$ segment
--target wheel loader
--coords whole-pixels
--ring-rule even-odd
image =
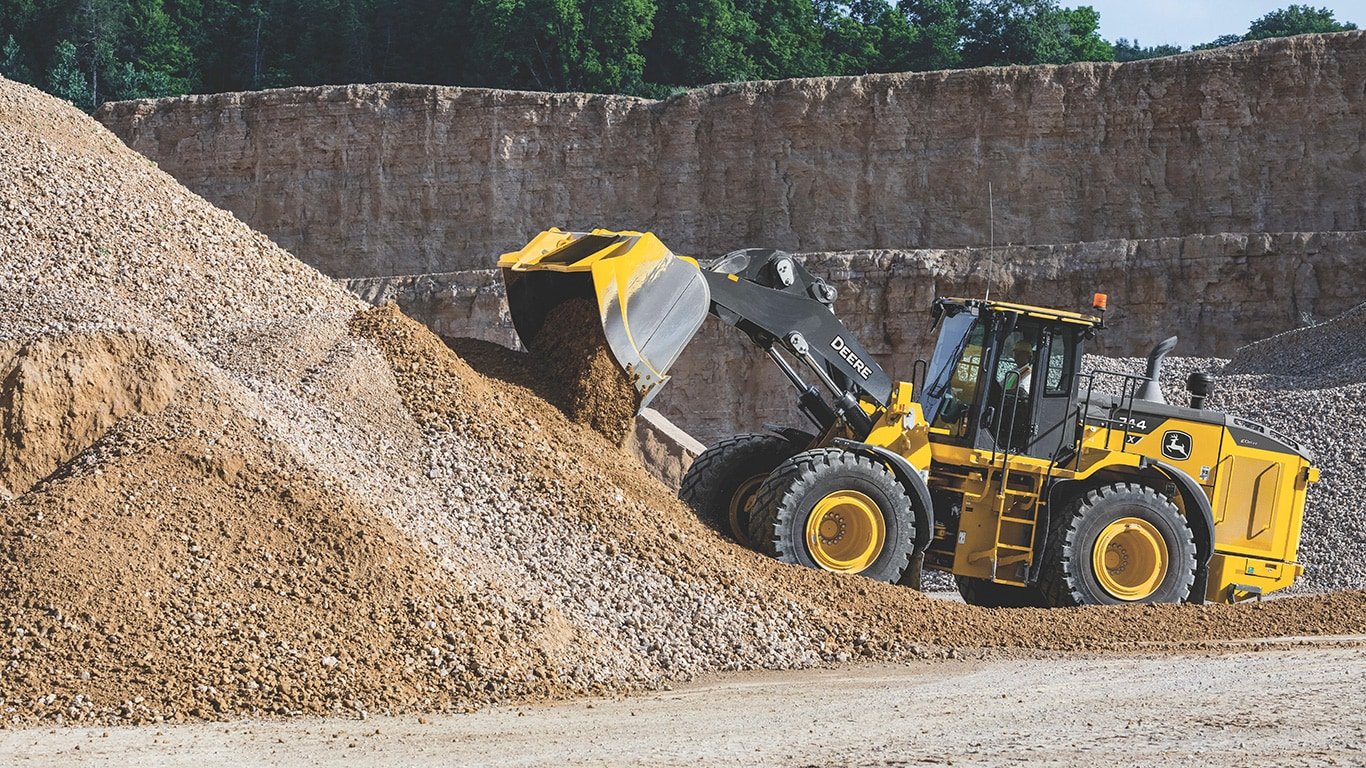
[[[572,232],[551,229],[499,260],[513,323],[528,348],[557,304],[582,297],[597,301],[606,345],[639,392],[642,409],[667,382],[670,368],[709,314],[743,332],[793,386],[803,427],[775,427],[722,440],[697,457],[683,481],[679,496],[736,541],[786,562],[917,587],[924,568],[951,573],[965,601],[995,607],[1246,600],[1290,586],[1303,569],[1296,559],[1307,488],[1319,478],[1308,449],[1264,425],[1203,407],[1215,380],[1203,372],[1189,377],[1189,405],[1167,404],[1157,383],[1163,358],[1176,345],[1174,337],[1156,346],[1144,376],[1083,368],[1085,343],[1103,330],[1106,298],[1098,293],[1090,314],[985,299],[938,297],[928,311],[939,336],[927,360],[915,361],[911,382],[893,380],[833,312],[836,290],[782,250],[743,249],[704,264],[673,253],[651,233],[601,230]]]

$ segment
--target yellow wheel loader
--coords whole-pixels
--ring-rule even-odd
[[[1261,424],[1203,408],[1214,379],[1200,372],[1189,377],[1190,406],[1167,405],[1157,384],[1162,362],[1176,339],[1157,345],[1144,376],[1082,369],[1084,344],[1103,328],[1104,297],[1098,294],[1093,315],[983,299],[938,298],[929,309],[939,335],[929,359],[914,366],[916,383],[892,380],[833,312],[836,291],[783,251],[742,249],[705,264],[672,253],[650,233],[597,230],[586,233],[549,230],[500,261],[513,321],[527,347],[558,302],[585,297],[597,300],[607,346],[641,394],[642,408],[668,380],[668,371],[708,313],[743,332],[789,379],[809,428],[775,427],[722,440],[697,457],[679,494],[704,517],[740,542],[786,562],[918,587],[923,567],[952,574],[966,602],[984,606],[1056,606],[1142,602],[1234,602],[1288,587],[1303,570],[1296,560],[1307,487],[1319,478],[1307,449]]]

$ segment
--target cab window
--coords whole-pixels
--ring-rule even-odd
[[[984,326],[974,322],[961,347],[961,352],[953,363],[951,371],[933,426],[949,430],[955,436],[966,436],[973,404],[977,401],[984,355]]]
[[[1044,395],[1052,397],[1067,396],[1070,388],[1065,372],[1069,370],[1070,358],[1073,352],[1073,345],[1069,343],[1068,334],[1060,329],[1051,329],[1046,334],[1046,345],[1045,384]]]

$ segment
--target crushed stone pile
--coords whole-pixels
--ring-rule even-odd
[[[782,565],[724,542],[609,440],[547,402],[525,357],[485,354],[480,371],[391,306],[371,310],[231,216],[192,195],[78,111],[31,88],[0,80],[0,485],[0,724],[145,721],[463,708],[487,702],[626,690],[724,669],[797,667],[858,659],[912,659],[956,648],[1121,649],[1142,642],[1201,642],[1240,637],[1366,632],[1366,593],[1349,592],[1236,606],[992,612],[928,599],[910,590]]]
[[[1246,346],[1236,351],[1225,372],[1231,374],[1274,374],[1292,376],[1315,377],[1322,384],[1358,383],[1366,380],[1366,304],[1362,304],[1336,317],[1322,323],[1289,331]]]
[[[1299,558],[1306,570],[1290,591],[1295,593],[1366,589],[1366,428],[1361,414],[1366,413],[1366,304],[1322,324],[1287,332],[1238,350],[1232,359],[1171,357],[1165,361],[1161,384],[1168,403],[1186,405],[1190,400],[1185,381],[1192,372],[1207,371],[1218,377],[1207,407],[1264,424],[1308,448],[1321,472],[1320,482],[1311,487],[1306,504]],[[1145,360],[1089,357],[1089,367],[1139,374],[1144,372]]]

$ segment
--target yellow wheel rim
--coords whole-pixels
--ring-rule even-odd
[[[1125,601],[1137,601],[1151,596],[1160,586],[1165,578],[1168,568],[1167,548],[1160,532],[1148,521],[1135,517],[1125,517],[1112,522],[1101,531],[1093,550],[1093,568],[1100,586],[1113,597]]]
[[[738,542],[749,547],[750,542],[748,532],[748,516],[756,497],[758,489],[768,475],[757,475],[743,481],[732,496],[728,508],[727,518],[731,533]]]
[[[807,520],[805,530],[807,547],[816,564],[827,570],[857,573],[869,567],[879,556],[885,543],[886,525],[878,505],[867,495],[853,490],[843,490],[827,495],[816,504]]]

